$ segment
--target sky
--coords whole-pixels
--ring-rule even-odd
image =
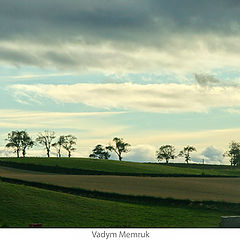
[[[57,135],[72,134],[78,138],[77,149],[73,156],[87,157],[96,144],[108,145],[114,137],[121,137],[132,146],[130,152],[123,156],[125,160],[152,162],[156,161],[155,151],[162,145],[169,144],[175,146],[177,152],[187,145],[194,145],[198,150],[193,155],[192,161],[200,163],[204,157],[206,163],[228,164],[230,160],[222,157],[232,139],[239,142],[240,130],[240,56],[240,2],[236,0],[204,0],[200,1],[186,0],[75,0],[20,0],[0,0],[0,147],[2,156],[14,155],[5,149],[7,133],[13,130],[26,130],[33,138],[45,130],[55,131]],[[46,154],[39,146],[27,152],[28,156],[41,155]],[[183,163],[184,158],[175,160]]]

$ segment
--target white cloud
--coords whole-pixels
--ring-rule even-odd
[[[13,118],[22,120],[21,119],[27,120],[25,119],[34,119],[38,120],[38,118],[45,118],[46,116],[50,118],[60,118],[77,117],[81,117],[100,116],[107,116],[116,115],[124,113],[125,112],[51,112],[31,111],[25,111],[14,109],[5,109],[7,110],[2,109],[1,111],[0,109],[0,118],[3,119],[11,119]]]
[[[219,37],[210,35],[200,35],[195,33],[187,35],[176,34],[167,39],[163,39],[157,45],[128,45],[121,46],[121,43],[114,43],[109,41],[99,42],[68,41],[55,44],[50,43],[30,42],[25,40],[3,41],[0,40],[0,51],[1,49],[0,63],[17,66],[34,66],[42,68],[48,68],[57,69],[63,71],[79,73],[99,72],[107,74],[118,74],[141,73],[171,73],[184,74],[198,72],[210,72],[216,69],[229,68],[227,69],[237,70],[240,63],[237,53],[240,49],[234,43],[240,40],[240,36],[230,37],[223,36]],[[26,78],[30,78],[39,77],[33,75],[26,75]]]
[[[70,76],[75,75],[71,73],[53,73],[51,74],[25,74],[13,76],[8,76],[9,78],[16,79],[29,79],[38,78],[55,77]]]
[[[225,109],[225,112],[233,114],[239,114],[240,113],[240,109],[236,108],[227,108],[229,109]]]
[[[126,158],[124,155],[124,160],[138,162],[156,162],[156,158],[155,155],[156,149],[154,146],[145,144],[143,145],[139,145],[133,146],[132,145],[131,150],[126,156]]]
[[[187,145],[192,145],[196,147],[198,152],[202,151],[208,146],[214,145],[217,149],[223,150],[227,148],[228,144],[233,140],[238,141],[240,134],[240,128],[233,128],[231,129],[219,129],[209,130],[187,131],[162,131],[158,130],[150,131],[144,130],[140,132],[136,132],[130,135],[125,135],[129,142],[133,142],[137,145],[146,143],[154,146],[159,147],[166,144],[174,145],[181,149],[182,148]]]
[[[199,163],[203,164],[203,159],[205,164],[218,164],[216,165],[223,164],[229,164],[229,160],[228,159],[223,157],[223,151],[219,150],[212,146],[209,146],[202,151],[203,152],[197,153],[193,153],[191,158],[192,162]]]
[[[91,139],[93,141],[103,138],[104,139],[111,137],[127,128],[128,127],[120,124],[117,125],[113,122],[109,121],[108,117],[115,115],[122,114],[122,112],[56,112],[51,112],[29,111],[13,110],[7,109],[9,110],[0,110],[0,122],[1,132],[7,129],[15,130],[16,129],[24,129],[29,130],[33,133],[36,133],[45,129],[51,129],[62,134],[67,134],[71,133],[78,136],[84,141],[84,137],[87,140]]]
[[[16,156],[16,154],[12,153],[14,152],[3,147],[0,147],[0,157],[9,157]]]
[[[1,51],[0,62],[18,66],[35,66],[43,68],[56,68],[63,71],[80,72],[101,72],[107,74],[117,74],[140,73],[148,72],[155,73],[161,73],[172,72],[182,74],[205,71],[212,71],[213,69],[228,68],[237,69],[240,63],[239,58],[230,47],[235,41],[239,41],[239,37],[231,39],[224,37],[212,40],[211,37],[196,36],[192,36],[175,36],[168,40],[169,44],[165,44],[159,48],[154,46],[140,46],[132,48],[123,48],[117,44],[112,44],[108,42],[102,43],[88,44],[80,42],[76,43],[63,43],[59,46],[41,44],[39,43],[15,41],[13,43],[0,41],[0,47]],[[209,46],[216,45],[216,43],[221,46],[217,49],[212,50]],[[189,39],[195,39],[195,42],[188,43],[188,46],[185,45]],[[226,41],[229,44],[225,50]],[[81,61],[78,59],[84,59]]]
[[[202,153],[208,163],[210,161],[221,164],[224,162],[223,153],[217,149],[212,146],[210,146],[206,148]]]
[[[168,113],[175,112],[207,112],[210,108],[225,107],[233,107],[240,106],[240,102],[239,87],[234,86],[214,86],[207,89],[198,85],[174,84],[149,84],[145,85],[126,83],[120,84],[84,84],[62,85],[39,84],[37,85],[13,85],[9,88],[14,92],[15,97],[19,100],[30,101],[39,101],[43,98],[49,98],[60,103],[81,103],[92,107],[96,107],[104,109],[116,109],[140,111]]]

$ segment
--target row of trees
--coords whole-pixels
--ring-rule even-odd
[[[110,157],[109,151],[114,151],[117,155],[120,161],[122,160],[122,153],[125,153],[130,151],[129,147],[131,147],[129,143],[124,142],[122,138],[114,138],[113,141],[114,144],[105,147],[101,145],[100,144],[95,147],[89,157],[94,158],[105,159],[109,159]],[[184,147],[184,149],[180,151],[178,155],[175,154],[175,150],[174,146],[170,145],[162,145],[156,153],[157,157],[157,160],[160,161],[165,160],[168,164],[170,159],[174,159],[177,157],[184,157],[187,164],[189,162],[191,158],[190,154],[195,151],[197,151],[195,147],[191,146],[188,146]]]
[[[122,158],[122,153],[125,153],[130,151],[129,147],[131,147],[129,143],[124,142],[122,138],[117,138],[117,137],[113,139],[113,144],[105,147],[99,144],[92,150],[92,153],[88,156],[92,158],[105,159],[109,159],[110,155],[109,151],[111,152],[115,152],[121,162]],[[187,146],[181,151],[180,151],[178,155],[175,154],[175,150],[174,146],[170,145],[162,145],[156,153],[158,161],[165,160],[168,164],[170,159],[174,159],[179,156],[180,157],[184,157],[186,162],[189,163],[189,162],[191,158],[190,156],[191,152],[196,151],[196,148],[192,146]]]
[[[61,157],[62,149],[68,152],[68,157],[71,157],[72,153],[75,149],[77,138],[72,135],[62,135],[57,138],[57,137],[54,131],[49,131],[45,130],[43,133],[39,133],[35,140],[32,139],[26,131],[13,131],[8,134],[6,147],[13,149],[19,159],[21,153],[24,158],[26,155],[26,150],[31,148],[36,145],[40,145],[44,147],[46,151],[47,157],[50,157],[50,152],[52,147],[56,149],[58,157]],[[122,154],[130,151],[130,144],[126,142],[121,138],[115,137],[112,142],[112,143],[104,147],[100,144],[96,145],[89,157],[93,158],[104,159],[109,159],[111,155],[110,156],[110,152],[114,152],[118,157],[121,162],[122,160]],[[172,159],[179,157],[184,157],[187,164],[188,164],[191,158],[191,152],[197,151],[195,147],[189,145],[185,147],[177,154],[174,146],[170,145],[162,145],[156,153],[157,160],[160,161],[165,160],[167,164]],[[229,157],[232,166],[240,166],[240,143],[232,141],[229,145],[229,149],[222,155],[225,157]]]
[[[156,152],[157,160],[160,161],[165,160],[168,164],[170,159],[174,159],[177,157],[184,157],[187,164],[188,164],[191,158],[190,154],[195,151],[197,151],[195,147],[191,146],[187,145],[189,146],[184,147],[184,149],[179,152],[179,154],[174,153],[176,152],[176,151],[174,146],[170,145],[164,145],[159,148],[160,149]]]
[[[57,137],[54,131],[49,131],[45,130],[43,133],[39,133],[35,140],[32,139],[26,131],[13,131],[8,134],[6,147],[13,149],[19,159],[21,152],[23,157],[27,156],[26,155],[26,150],[31,148],[36,145],[40,145],[44,147],[46,151],[47,157],[50,157],[50,153],[52,146],[56,149],[58,157],[61,157],[61,153],[62,149],[66,150],[68,153],[68,157],[71,157],[73,151],[77,150],[75,147],[77,139],[74,135],[62,135],[57,138]],[[121,162],[122,158],[122,154],[129,151],[130,144],[123,141],[123,139],[115,137],[113,140],[113,143],[105,147],[99,144],[95,147],[89,157],[103,159],[110,159],[110,152],[115,152]]]
[[[26,150],[29,149],[38,144],[44,147],[46,151],[47,155],[47,157],[51,157],[50,156],[51,147],[54,147],[57,151],[58,158],[59,157],[61,157],[61,152],[62,148],[66,150],[68,153],[69,158],[74,150],[76,150],[75,147],[77,138],[75,136],[71,135],[63,135],[58,138],[57,137],[54,131],[44,131],[43,133],[39,133],[36,139],[34,140],[32,139],[26,131],[13,131],[9,133],[8,132],[8,136],[6,140],[7,142],[6,146],[7,148],[11,148],[16,153],[18,158],[19,158],[21,153],[22,153],[22,157],[26,157]],[[54,142],[55,138],[57,140]]]
[[[104,159],[108,159],[110,158],[110,154],[109,151],[111,152],[115,152],[121,162],[122,160],[122,154],[130,151],[130,144],[126,142],[124,142],[123,138],[120,138],[116,137],[113,139],[113,143],[105,147],[99,144],[93,149],[91,155],[90,153],[89,157],[94,158]]]
[[[162,145],[156,153],[157,159],[158,161],[165,160],[168,164],[170,159],[174,159],[177,157],[184,157],[187,164],[189,162],[191,158],[190,154],[195,151],[197,151],[195,147],[191,146],[187,145],[189,146],[183,147],[185,148],[178,153],[180,154],[175,154],[176,150],[175,150],[174,146],[170,145]],[[231,166],[236,166],[240,167],[240,143],[238,142],[233,141],[229,144],[229,148],[223,155],[223,157],[229,157],[230,159]]]

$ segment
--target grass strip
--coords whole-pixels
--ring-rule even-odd
[[[192,174],[170,173],[136,173],[128,172],[130,173],[124,172],[111,172],[95,170],[79,169],[73,168],[69,168],[57,166],[48,166],[29,163],[20,163],[8,161],[1,161],[0,159],[0,166],[9,167],[19,169],[32,171],[36,171],[50,173],[68,174],[71,175],[105,175],[126,176],[131,176],[152,177],[209,177],[207,178],[212,177],[217,178],[215,177],[228,178],[236,178],[240,177],[240,176],[228,175],[215,175],[200,173],[202,174]]]

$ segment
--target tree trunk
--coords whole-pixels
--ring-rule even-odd
[[[25,159],[26,152],[25,149],[23,149],[22,154]]]
[[[47,157],[50,157],[50,151],[51,150],[47,149]]]
[[[18,148],[16,152],[17,154],[17,158],[19,158],[19,150]]]
[[[68,155],[69,159],[71,156],[71,152],[69,150]]]
[[[169,159],[166,159],[166,164],[170,163],[169,162]]]
[[[119,155],[119,160],[122,161],[122,157],[123,156]]]

